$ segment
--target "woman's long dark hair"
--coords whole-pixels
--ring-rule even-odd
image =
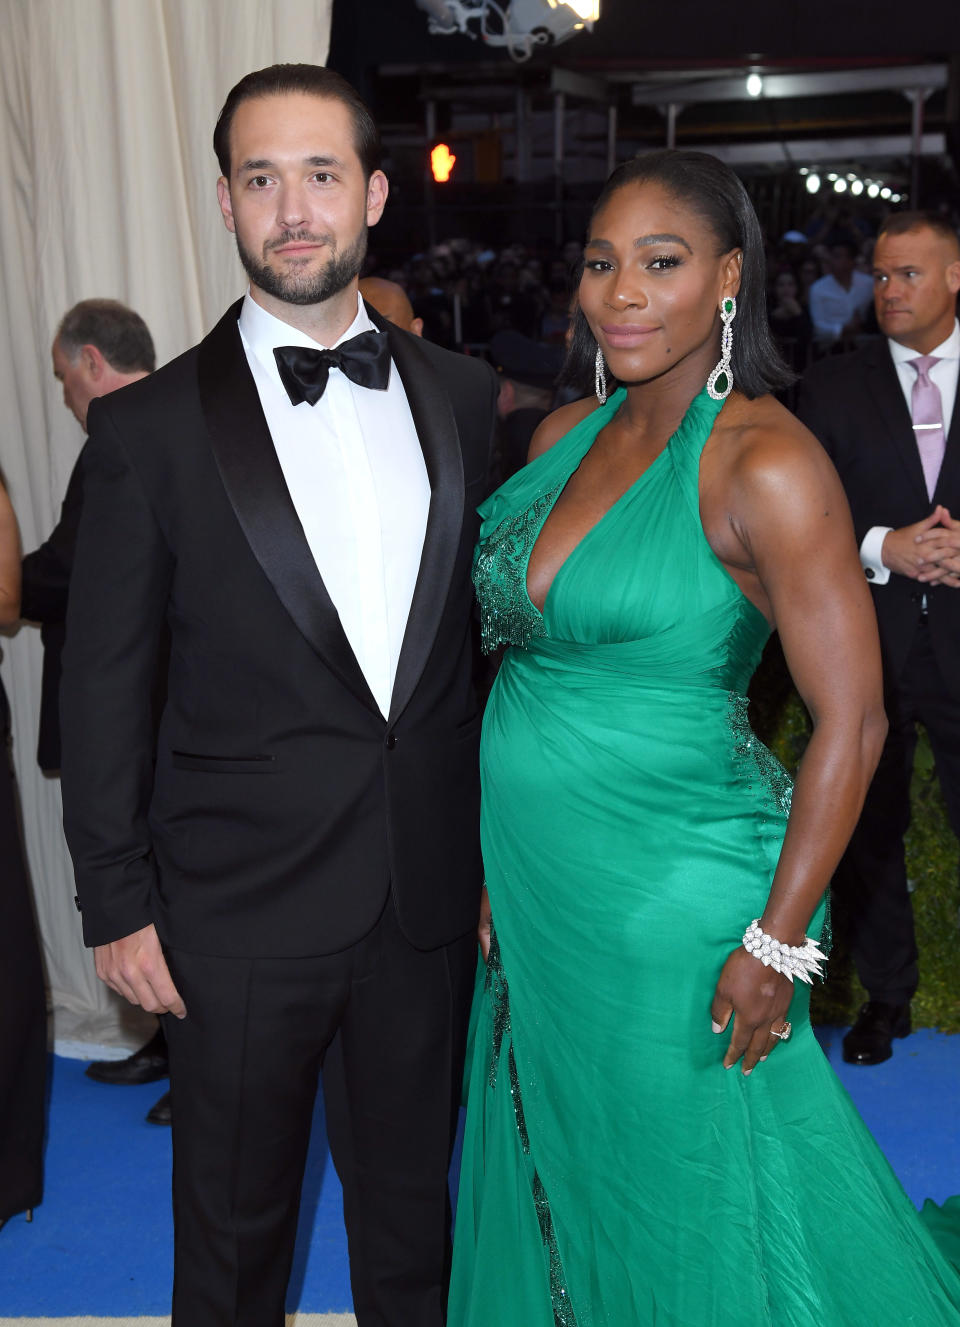
[[[739,247],[743,255],[736,316],[733,326],[732,368],[735,387],[750,399],[785,388],[796,378],[782,359],[772,337],[767,320],[765,246],[757,217],[743,184],[729,167],[708,153],[682,149],[663,149],[635,157],[619,166],[609,177],[594,207],[590,223],[620,188],[633,183],[654,182],[682,203],[691,207],[710,227],[718,240],[718,255]],[[580,308],[575,314],[572,339],[561,381],[586,389],[588,383],[592,385],[597,344]],[[608,369],[608,391],[613,389]]]

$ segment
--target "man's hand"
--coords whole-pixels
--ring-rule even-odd
[[[928,540],[925,538],[939,527],[944,516],[949,520],[949,513],[938,505],[926,519],[904,527],[889,531],[884,538],[881,553],[882,563],[893,572],[918,581],[925,572],[928,583],[944,573],[938,572],[930,575],[936,563],[935,554],[939,545],[939,539],[935,537]]]
[[[490,945],[492,917],[488,893],[485,885],[482,890],[480,916],[478,927],[478,939],[484,961],[488,960]]]
[[[917,579],[922,583],[947,585],[954,588],[960,587],[960,521],[954,520],[946,507],[938,506],[937,511],[940,516],[940,523],[920,536],[918,546],[926,562]]]
[[[169,1012],[181,1019],[186,1016],[186,1008],[172,980],[154,925],[150,925],[119,940],[94,948],[97,975],[112,989],[130,1002],[156,1014]]]

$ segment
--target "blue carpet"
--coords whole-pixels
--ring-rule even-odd
[[[108,1087],[86,1079],[82,1062],[55,1057],[53,1061],[45,1199],[31,1225],[16,1217],[0,1232],[0,1313],[8,1316],[161,1315],[168,1312],[171,1275],[170,1131],[143,1123],[144,1114],[165,1089],[163,1082],[139,1088]],[[957,1127],[957,1104],[960,1099],[960,1041],[926,1029],[897,1044],[892,1061],[866,1070],[842,1064],[839,1029],[820,1029],[821,1044],[916,1205],[929,1196],[939,1201],[960,1190],[960,1138]],[[351,1308],[340,1186],[327,1153],[319,1107],[304,1192],[299,1235],[288,1306],[308,1313],[343,1312]]]

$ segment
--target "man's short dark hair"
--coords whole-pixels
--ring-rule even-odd
[[[231,168],[229,138],[233,118],[239,105],[251,99],[291,93],[300,93],[342,102],[350,112],[354,123],[355,148],[360,159],[366,180],[379,167],[381,155],[380,136],[370,111],[351,84],[334,71],[318,65],[286,63],[274,65],[248,74],[231,89],[223,106],[214,131],[213,144],[222,175],[229,180]]]
[[[75,359],[83,345],[95,345],[113,369],[123,373],[140,372],[152,373],[157,365],[152,337],[143,319],[135,312],[118,301],[109,299],[88,299],[78,303],[66,313],[57,330],[56,339],[69,359]]]
[[[947,217],[937,212],[931,211],[914,210],[891,213],[882,224],[878,233],[878,239],[884,235],[898,236],[923,228],[931,230],[942,238],[958,243],[957,232]]]

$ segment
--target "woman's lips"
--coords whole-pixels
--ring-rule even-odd
[[[601,330],[609,346],[613,348],[627,348],[642,344],[660,329],[655,326],[636,324],[620,324],[616,325],[602,325]]]

